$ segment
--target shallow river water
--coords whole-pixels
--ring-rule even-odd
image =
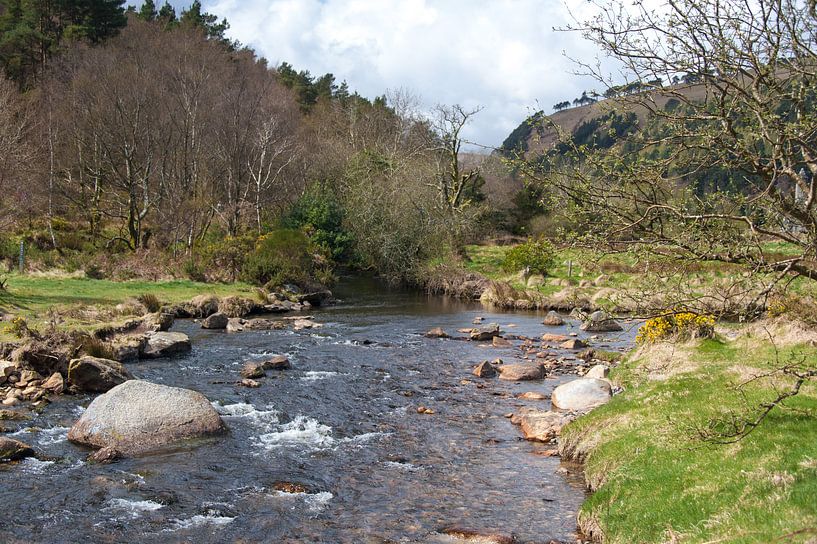
[[[471,369],[480,361],[497,357],[513,362],[522,352],[466,341],[425,339],[421,333],[438,325],[452,334],[479,315],[500,324],[507,333],[536,337],[545,332],[578,332],[575,322],[559,328],[541,326],[541,313],[490,313],[475,305],[386,289],[368,280],[345,279],[337,288],[338,304],[311,313],[323,328],[300,331],[247,332],[236,334],[203,330],[193,321],[177,321],[173,329],[190,334],[194,351],[186,357],[135,363],[128,367],[139,379],[199,390],[212,401],[230,429],[227,436],[203,444],[105,465],[86,464],[87,450],[66,441],[67,430],[93,398],[89,396],[64,396],[14,434],[54,461],[33,460],[0,467],[0,542],[197,542],[443,542],[437,531],[453,526],[515,536],[521,542],[575,541],[575,513],[585,496],[581,475],[555,458],[535,454],[546,447],[524,441],[505,415],[523,406],[548,407],[547,401],[520,401],[513,396],[526,390],[547,393],[570,376],[518,384],[472,377]],[[288,354],[294,369],[270,374],[259,389],[234,386],[243,362],[272,354]],[[631,331],[597,341],[597,345],[624,346],[633,339]],[[289,494],[275,489],[278,482],[299,483],[307,492]],[[416,413],[420,404],[436,411],[432,416]]]

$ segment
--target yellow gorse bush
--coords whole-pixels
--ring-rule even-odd
[[[687,339],[692,338],[711,338],[714,334],[715,320],[713,316],[700,314],[693,312],[681,310],[647,320],[638,331],[636,338],[636,343],[654,343],[669,338]]]

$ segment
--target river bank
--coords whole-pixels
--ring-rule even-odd
[[[624,390],[610,402],[562,428],[559,450],[563,458],[582,463],[588,489],[593,492],[578,514],[580,530],[596,541],[608,543],[651,542],[733,542],[737,543],[814,542],[817,524],[817,463],[817,385],[806,381],[799,393],[775,409],[743,438],[729,432],[758,420],[766,405],[796,384],[797,378],[784,369],[812,368],[817,358],[817,333],[812,329],[780,320],[720,329],[716,339],[649,345],[637,350],[611,372],[611,380]]]

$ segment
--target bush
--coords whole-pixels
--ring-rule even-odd
[[[320,184],[313,184],[295,203],[287,216],[281,221],[284,228],[299,229],[305,232],[312,243],[322,249],[335,261],[346,261],[351,258],[353,239],[352,235],[343,228],[344,210],[332,192]]]
[[[277,229],[259,238],[252,253],[247,255],[242,274],[244,280],[255,284],[276,287],[286,283],[291,283],[302,286],[310,283],[316,269],[311,252],[312,247],[306,235],[302,231],[291,229]]]
[[[143,304],[147,308],[149,312],[154,313],[160,310],[162,305],[157,296],[151,293],[144,293],[136,297],[136,300]]]
[[[642,326],[637,333],[636,342],[641,344],[646,343],[652,343],[671,338],[683,340],[694,338],[712,338],[714,334],[715,318],[710,315],[704,315],[682,310],[649,319]]]
[[[539,274],[546,276],[554,263],[555,253],[554,247],[547,240],[541,239],[530,239],[526,242],[515,247],[507,252],[502,263],[502,268],[507,272],[516,272],[520,270],[527,269],[530,274]]]
[[[203,279],[221,281],[235,281],[242,274],[248,254],[252,253],[255,237],[248,235],[235,237],[227,236],[198,247],[196,251],[197,260],[187,266],[186,273],[193,279]]]

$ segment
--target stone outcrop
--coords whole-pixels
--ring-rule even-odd
[[[207,398],[198,392],[137,380],[129,380],[96,398],[69,431],[68,439],[76,443],[97,448],[112,448],[126,455],[142,454],[163,448],[181,440],[216,435],[226,431],[223,422]]]

